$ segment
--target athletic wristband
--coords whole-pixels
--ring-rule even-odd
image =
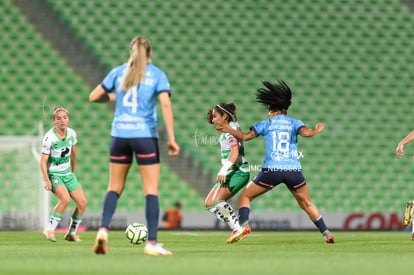
[[[226,159],[223,164],[221,168],[218,173],[218,176],[226,176],[227,172],[227,171],[233,164],[232,162]]]

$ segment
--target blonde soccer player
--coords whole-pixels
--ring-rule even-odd
[[[157,240],[159,213],[160,158],[157,125],[158,127],[156,104],[158,98],[162,112],[168,138],[167,144],[169,156],[178,156],[180,148],[175,140],[172,104],[170,100],[171,93],[170,84],[166,75],[162,70],[151,62],[152,49],[149,40],[142,36],[136,36],[131,41],[129,50],[130,56],[127,62],[112,69],[103,80],[90,94],[90,102],[101,102],[107,100],[115,100],[115,106],[114,117],[112,121],[111,138],[109,153],[109,183],[103,204],[100,225],[93,249],[96,254],[106,254],[110,224],[119,199],[123,192],[128,174],[134,158],[139,169],[142,180],[142,186],[145,197],[145,212],[148,230],[148,238],[144,250],[145,255],[160,256],[171,256],[172,252],[164,248]]]
[[[64,237],[66,241],[80,242],[81,240],[77,232],[88,203],[83,190],[75,175],[77,144],[78,142],[76,133],[73,129],[68,127],[70,119],[68,110],[62,106],[57,106],[53,112],[53,117],[54,127],[47,132],[44,137],[41,152],[40,168],[45,182],[44,186],[45,190],[50,191],[57,196],[58,201],[51,214],[48,225],[44,232],[45,237],[52,242],[56,242],[55,231],[62,218],[64,212],[72,198],[77,205],[71,217],[70,225],[67,232]]]

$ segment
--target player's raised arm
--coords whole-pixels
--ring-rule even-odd
[[[301,128],[299,131],[300,136],[305,137],[311,137],[316,135],[323,131],[325,127],[325,124],[323,123],[317,123],[314,129],[306,127],[306,126]]]

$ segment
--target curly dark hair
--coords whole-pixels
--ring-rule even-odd
[[[227,114],[229,118],[229,121],[237,121],[236,111],[236,107],[234,103],[221,103],[217,105],[212,109],[208,110],[207,115],[207,119],[208,123],[213,124],[212,120],[213,118],[213,110],[221,114],[222,115]]]

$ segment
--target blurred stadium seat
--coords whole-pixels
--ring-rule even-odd
[[[342,210],[347,211],[400,211],[406,199],[413,199],[414,185],[407,184],[412,181],[410,156],[414,154],[414,146],[407,146],[405,159],[398,161],[393,156],[396,142],[412,129],[412,78],[414,55],[411,40],[414,35],[414,19],[408,8],[398,2],[380,1],[315,1],[307,0],[285,1],[259,1],[253,5],[235,0],[225,1],[214,0],[202,3],[195,1],[100,1],[47,0],[52,6],[108,67],[126,60],[129,40],[138,33],[149,37],[154,49],[153,61],[167,72],[172,85],[172,100],[175,105],[177,140],[204,160],[203,166],[214,171],[218,169],[219,148],[210,138],[217,134],[205,119],[207,110],[220,102],[234,102],[237,106],[239,120],[244,130],[256,122],[266,118],[266,110],[255,102],[255,89],[260,87],[262,80],[284,79],[293,89],[293,104],[288,114],[302,120],[311,128],[318,122],[326,122],[327,128],[321,135],[311,139],[300,139],[299,146],[303,153],[302,163],[311,193],[318,206],[324,211]],[[0,5],[2,11],[1,26],[4,39],[0,43],[5,53],[1,57],[3,73],[14,73],[0,84],[3,91],[10,91],[5,105],[0,105],[2,135],[23,135],[33,132],[32,122],[41,120],[50,125],[48,108],[54,104],[65,103],[71,111],[72,125],[80,134],[79,179],[87,178],[90,182],[83,182],[88,194],[99,197],[106,184],[107,146],[111,112],[103,106],[92,106],[86,101],[90,88],[84,82],[33,28],[10,2],[6,1]],[[163,166],[162,186],[166,188],[163,203],[168,206],[180,198],[189,201],[187,207],[202,209],[202,194],[189,195],[181,192],[192,185],[175,176],[168,166]],[[281,210],[296,209],[293,198],[279,187],[254,203],[256,208]],[[247,155],[251,165],[261,165],[264,149],[261,139],[246,142]],[[128,204],[128,197],[137,195],[128,192],[124,208],[143,207]],[[99,209],[100,201],[92,198],[92,209]]]

